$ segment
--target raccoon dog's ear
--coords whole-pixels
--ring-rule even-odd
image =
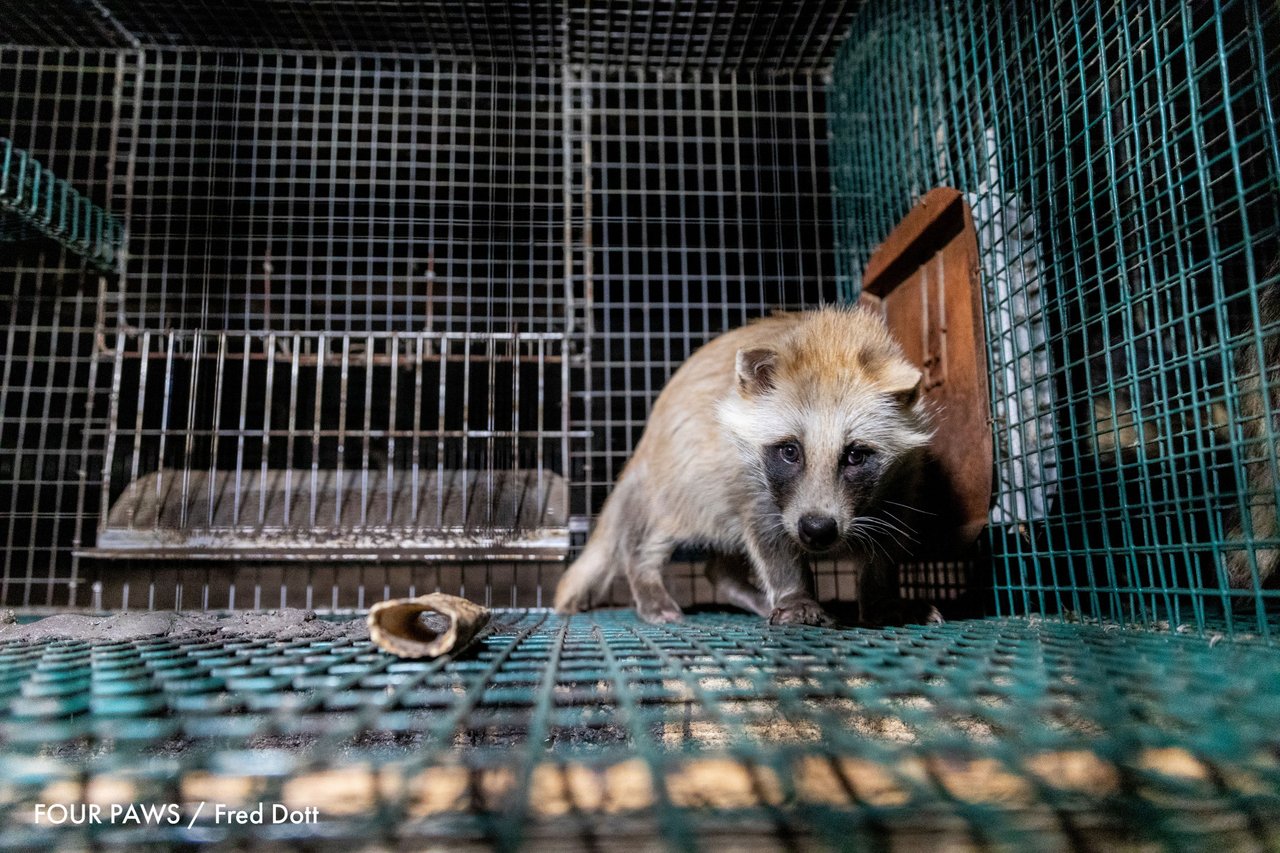
[[[920,397],[923,374],[919,369],[907,362],[901,361],[890,365],[883,376],[882,383],[885,390],[904,406],[912,406]]]
[[[739,390],[743,396],[751,396],[765,393],[775,386],[775,373],[777,354],[772,350],[764,348],[738,350],[735,365]]]

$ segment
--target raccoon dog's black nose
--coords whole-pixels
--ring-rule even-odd
[[[827,516],[809,514],[801,517],[798,526],[799,538],[804,545],[817,549],[822,549],[834,544],[838,535],[838,526],[835,519]]]

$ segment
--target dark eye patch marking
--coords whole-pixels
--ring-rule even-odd
[[[879,482],[885,471],[886,460],[884,454],[864,445],[855,443],[846,446],[839,460],[840,478],[847,503],[853,513],[861,512],[874,493]]]
[[[766,479],[772,496],[776,504],[780,507],[785,505],[794,491],[805,469],[805,461],[803,447],[794,440],[764,447],[762,460]]]

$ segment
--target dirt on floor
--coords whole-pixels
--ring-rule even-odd
[[[108,616],[72,614],[51,615],[35,621],[19,623],[11,611],[0,615],[0,640],[89,640],[97,642],[121,642],[147,638],[201,635],[226,638],[267,638],[279,640],[311,639],[328,640],[345,638],[368,639],[368,628],[363,618],[334,621],[318,618],[314,611],[302,609],[283,609],[221,614],[213,613],[139,612],[124,613]]]

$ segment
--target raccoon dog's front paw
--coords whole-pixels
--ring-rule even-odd
[[[661,598],[655,598],[651,600],[640,600],[636,602],[636,610],[641,619],[652,624],[662,624],[682,621],[683,613],[680,606],[668,595]]]
[[[664,624],[682,621],[683,611],[678,607],[637,607],[637,612],[641,619],[652,624]]]
[[[769,618],[769,622],[774,625],[789,624],[809,625],[827,627],[833,627],[837,624],[823,609],[817,602],[810,599],[794,599],[774,608]]]

